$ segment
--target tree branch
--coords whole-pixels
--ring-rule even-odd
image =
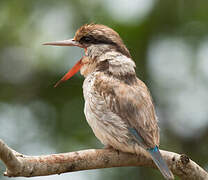
[[[150,156],[146,152],[141,149],[141,153],[138,155],[120,152],[112,149],[95,149],[72,152],[59,154],[55,154],[42,156],[27,156],[20,154],[16,152],[10,148],[0,139],[0,158],[4,163],[7,168],[6,172],[4,174],[5,176],[14,177],[22,176],[24,177],[43,176],[83,170],[95,169],[115,167],[130,166],[142,166],[156,168]],[[208,173],[185,155],[180,155],[176,153],[160,150],[163,157],[167,162],[169,167],[173,173],[179,177],[184,180],[203,180],[208,179]]]

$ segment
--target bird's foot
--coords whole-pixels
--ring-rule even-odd
[[[109,145],[105,145],[104,148],[105,149],[116,151],[119,156],[120,151],[116,149]]]
[[[115,149],[113,147],[109,145],[105,145],[104,148],[105,149]]]

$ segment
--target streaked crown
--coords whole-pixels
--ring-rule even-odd
[[[77,31],[75,35],[74,40],[77,41],[82,44],[88,45],[88,46],[92,44],[108,44],[110,45],[117,51],[128,57],[132,57],[131,56],[128,50],[124,44],[118,33],[116,32],[112,29],[104,25],[98,24],[87,24],[82,26],[77,30]]]

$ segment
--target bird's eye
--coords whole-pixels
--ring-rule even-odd
[[[92,37],[89,36],[85,36],[81,38],[80,42],[84,43],[88,43],[92,42]]]

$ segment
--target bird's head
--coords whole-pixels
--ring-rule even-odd
[[[78,62],[55,86],[57,86],[60,82],[65,81],[71,77],[80,70],[82,75],[86,76],[90,73],[97,69],[107,70],[111,73],[118,71],[127,71],[126,66],[130,63],[132,73],[134,73],[134,67],[135,67],[134,63],[131,59],[131,56],[128,50],[124,44],[118,33],[112,29],[104,25],[98,24],[87,24],[82,26],[77,30],[75,35],[73,39],[44,43],[44,45],[67,46],[77,46],[85,50],[85,56],[81,59]],[[113,59],[115,60],[110,63],[114,66],[109,67],[109,61]],[[120,56],[122,58],[116,58],[116,56]],[[124,67],[117,66],[119,65],[124,65]],[[118,75],[123,72],[117,72]]]

